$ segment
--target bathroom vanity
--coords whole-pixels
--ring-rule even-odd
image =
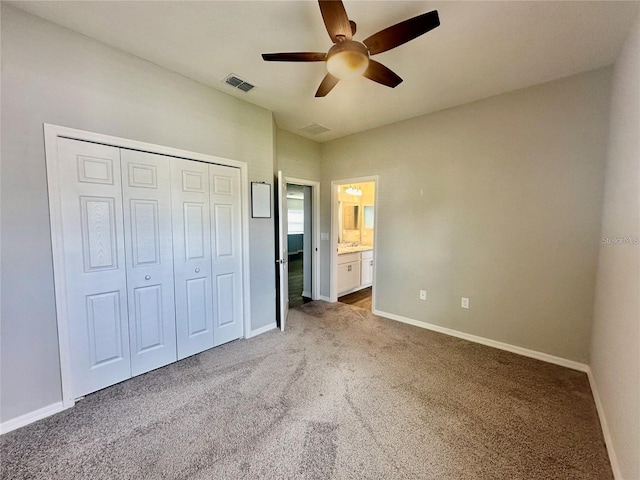
[[[354,292],[372,285],[373,277],[373,248],[370,246],[352,246],[348,247],[339,247],[338,252],[337,285],[338,296]]]

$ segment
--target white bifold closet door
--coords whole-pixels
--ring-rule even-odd
[[[171,166],[173,213],[174,225],[174,252],[175,298],[177,325],[177,350],[179,359],[183,358],[213,347],[212,269],[211,254],[211,232],[209,182],[208,164],[178,159],[173,159]]]
[[[127,291],[121,181],[120,152],[118,148],[59,138],[58,153],[60,160],[61,201],[64,235],[65,271],[72,378],[74,396],[78,397],[124,380],[131,376]]]
[[[183,358],[240,337],[243,331],[242,288],[242,254],[240,191],[240,171],[235,168],[174,159],[171,166],[174,228],[174,267],[176,287],[176,305],[178,358]]]
[[[242,273],[242,245],[240,221],[241,217],[240,174],[239,169],[216,165],[209,165],[211,201],[212,244],[214,318],[214,347],[238,338],[242,335],[243,330]]]
[[[243,332],[242,247],[240,169],[67,139],[58,138],[58,149],[64,249],[65,285],[74,395],[78,397],[242,336]]]
[[[176,325],[175,318],[171,204],[170,187],[170,157],[122,149],[121,156],[126,268],[130,347],[132,375],[137,375],[168,364],[177,360],[176,347]]]

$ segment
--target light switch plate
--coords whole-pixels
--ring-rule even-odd
[[[427,298],[426,290],[420,290],[419,295],[420,300],[426,300]]]
[[[467,309],[469,309],[469,298],[465,297],[462,297],[461,300],[461,307]]]
[[[326,241],[330,240],[329,239],[329,233],[323,232],[321,232],[321,240]]]

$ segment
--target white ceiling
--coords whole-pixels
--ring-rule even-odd
[[[638,13],[639,2],[544,1],[536,2],[378,1],[344,0],[350,18],[359,24],[355,40],[361,40],[386,27],[419,14],[437,9],[442,26],[408,43],[374,57],[400,75],[405,81],[393,90],[362,78],[341,82],[326,98],[315,98],[314,94],[326,71],[324,63],[298,63],[264,62],[259,54],[268,52],[327,51],[332,44],[324,27],[317,1],[236,1],[115,2],[9,2],[17,7],[128,52],[229,94],[273,111],[279,127],[318,141],[323,141],[611,64],[615,60]],[[230,73],[234,73],[257,86],[250,93],[244,93],[221,82]],[[306,134],[299,129],[313,123],[321,124],[331,131],[315,136]]]

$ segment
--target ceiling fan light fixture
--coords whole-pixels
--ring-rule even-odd
[[[360,76],[367,70],[369,63],[369,58],[367,49],[361,44],[357,42],[345,40],[334,45],[328,52],[326,63],[328,72],[336,78],[343,80]]]

